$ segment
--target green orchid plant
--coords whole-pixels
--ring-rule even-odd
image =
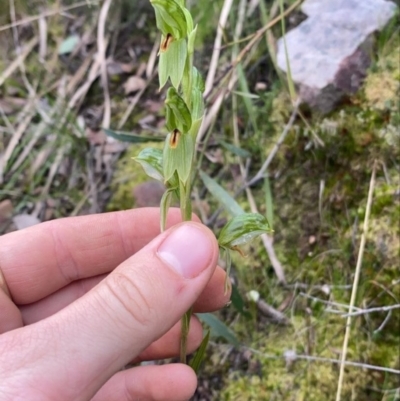
[[[162,35],[159,53],[159,62],[158,69],[160,90],[169,85],[166,95],[165,105],[166,123],[167,134],[163,151],[153,148],[145,148],[135,159],[144,169],[149,176],[164,183],[166,189],[161,201],[161,219],[160,223],[161,231],[165,230],[166,218],[172,199],[176,197],[179,201],[183,221],[191,220],[192,215],[191,192],[194,177],[195,147],[196,140],[205,112],[204,96],[204,82],[198,70],[193,65],[194,48],[197,28],[194,24],[193,19],[183,0],[150,0],[155,12],[157,26]],[[220,249],[224,252],[227,262],[228,277],[230,264],[230,252],[239,250],[238,246],[248,242],[259,235],[270,231],[270,227],[265,217],[259,214],[247,213],[241,213],[228,222],[221,230],[218,239]],[[193,311],[189,310],[182,319],[181,350],[181,361],[186,363],[186,349],[190,318]],[[229,290],[230,281],[228,279],[225,286],[225,291]]]

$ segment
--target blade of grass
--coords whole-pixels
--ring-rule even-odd
[[[208,190],[223,206],[232,216],[236,216],[245,213],[241,207],[226,190],[221,187],[215,180],[210,177],[204,172],[200,171],[199,175],[203,181],[204,184]]]
[[[204,359],[206,350],[209,342],[210,336],[210,330],[208,330],[206,335],[203,339],[200,345],[200,346],[190,364],[190,365],[197,375],[199,371],[201,364]]]
[[[239,341],[231,329],[228,327],[219,319],[215,315],[208,313],[203,313],[201,314],[197,314],[198,318],[203,322],[209,326],[211,330],[211,336],[224,338],[227,341],[236,347],[240,345]]]
[[[291,69],[290,65],[286,39],[285,37],[286,33],[286,27],[284,15],[284,5],[283,0],[279,0],[281,17],[282,35],[283,40],[284,44],[285,54],[287,69],[287,80],[289,92],[292,102],[296,99],[296,93],[294,85],[292,78]]]
[[[347,355],[348,345],[350,337],[351,326],[353,309],[354,309],[359,281],[361,273],[361,269],[369,224],[369,219],[371,211],[375,181],[377,161],[374,162],[374,163],[370,181],[367,203],[360,244],[354,277],[352,291],[349,306],[348,317],[347,317],[345,333],[340,362],[340,370],[337,391],[335,401],[341,401],[341,396],[345,371],[345,364]]]

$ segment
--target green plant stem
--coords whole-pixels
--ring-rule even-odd
[[[191,307],[181,319],[181,328],[180,351],[180,362],[186,364],[187,362],[187,343],[188,335],[190,328],[190,322],[193,311]],[[181,211],[183,221],[191,221],[192,217],[192,207],[190,193],[191,195],[191,191],[190,178],[185,188],[181,183],[180,193]]]
[[[181,182],[180,187],[180,204],[182,219],[184,221],[192,221],[191,188],[191,179],[189,178],[185,186]],[[180,351],[180,362],[186,364],[187,362],[187,341],[190,328],[190,322],[193,311],[191,307],[181,319],[181,328]],[[192,72],[193,62],[193,53],[189,55],[187,62],[188,80],[188,85],[182,87],[184,100],[190,109],[191,106],[191,99],[193,76]],[[191,171],[193,171],[194,163],[194,156],[192,161]]]

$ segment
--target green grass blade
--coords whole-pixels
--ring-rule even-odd
[[[245,303],[236,285],[232,285],[232,290],[231,301],[234,308],[242,315],[248,319],[252,318],[251,317],[251,314],[246,310],[245,309]]]
[[[272,194],[269,178],[267,176],[264,181],[265,200],[266,206],[266,216],[269,224],[271,228],[272,231],[273,229],[273,220],[274,210]]]
[[[228,342],[235,346],[239,346],[240,344],[238,340],[232,330],[223,323],[219,318],[212,314],[208,313],[204,313],[200,314],[196,314],[201,321],[209,326],[211,330],[211,337],[220,337],[224,339]]]
[[[296,98],[296,92],[293,81],[292,77],[290,64],[288,51],[287,46],[286,38],[285,37],[286,31],[285,20],[283,16],[284,12],[284,7],[283,0],[279,0],[280,10],[282,18],[281,17],[282,32],[282,36],[284,44],[285,53],[287,68],[287,80],[290,96],[293,102]]]
[[[244,149],[231,144],[225,141],[221,140],[218,142],[227,150],[233,154],[239,157],[243,158],[247,158],[251,157],[251,153],[248,151]]]
[[[210,177],[201,170],[199,174],[204,184],[208,190],[223,206],[232,216],[236,216],[245,213],[241,207],[228,192],[223,189],[215,180]]]
[[[108,129],[103,129],[103,130],[106,135],[123,142],[132,143],[139,143],[158,142],[163,141],[166,139],[164,137],[156,136],[148,136],[129,133],[125,132],[115,131]]]
[[[206,335],[203,339],[198,350],[197,351],[190,364],[190,365],[195,372],[198,373],[202,362],[204,359],[207,346],[209,342],[210,336],[210,330],[208,330]]]

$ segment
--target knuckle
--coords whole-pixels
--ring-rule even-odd
[[[145,281],[139,277],[132,277],[128,272],[119,272],[115,271],[110,277],[110,280],[107,280],[108,289],[114,298],[126,313],[126,316],[117,314],[116,318],[120,316],[123,320],[122,323],[126,326],[131,327],[133,324],[135,327],[138,323],[141,326],[147,327],[150,323],[154,314],[154,310],[151,305],[144,289],[145,287]]]

